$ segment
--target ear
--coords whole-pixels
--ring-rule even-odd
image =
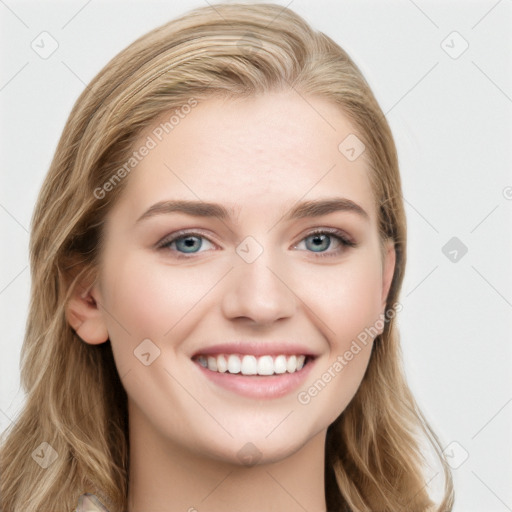
[[[383,312],[386,306],[387,299],[389,292],[394,273],[396,261],[396,254],[393,240],[386,240],[384,248],[383,268],[382,281],[382,295],[381,299],[382,303]]]
[[[66,318],[71,327],[84,342],[91,344],[100,344],[106,342],[109,337],[107,327],[104,321],[103,313],[99,308],[99,291],[96,284],[85,287],[77,283],[66,306]]]

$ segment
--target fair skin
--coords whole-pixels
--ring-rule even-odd
[[[307,102],[292,90],[236,100],[210,99],[199,103],[133,170],[118,201],[107,216],[98,279],[85,294],[76,293],[67,309],[68,320],[84,342],[98,345],[110,339],[118,371],[128,396],[130,444],[129,512],[156,511],[325,511],[324,478],[324,448],[327,428],[342,412],[356,393],[368,364],[372,343],[365,345],[307,404],[298,400],[299,392],[309,389],[347,351],[360,332],[374,324],[384,309],[395,262],[391,243],[382,248],[377,227],[377,212],[364,155],[351,162],[337,149],[342,139],[356,131],[338,107],[322,99],[309,97]],[[193,356],[206,346],[237,341],[299,343],[315,355],[306,378],[285,395],[268,398],[249,397],[211,382]],[[163,212],[138,220],[155,202],[177,200],[215,202],[227,208],[231,216],[224,219]],[[358,205],[365,213],[347,208],[313,217],[288,219],[286,215],[300,202],[341,197]],[[159,356],[147,367],[133,353],[145,338],[160,350]],[[235,250],[250,235],[264,251],[250,264]],[[311,230],[335,227],[356,246],[345,246],[329,233],[323,243]],[[158,243],[181,229],[194,232],[188,246],[183,240],[158,248]],[[240,454],[255,453],[256,463],[248,465]],[[152,132],[153,127],[141,136],[139,147]],[[248,375],[245,379],[267,379]]]

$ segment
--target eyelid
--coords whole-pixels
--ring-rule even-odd
[[[174,232],[167,235],[163,238],[156,244],[156,248],[161,248],[167,244],[175,241],[180,238],[185,238],[188,236],[198,236],[206,239],[212,243],[219,244],[211,240],[212,235],[199,229],[189,228],[190,229],[185,229]]]
[[[302,241],[306,238],[313,235],[317,234],[327,234],[332,235],[339,238],[346,243],[351,246],[357,246],[356,242],[353,237],[343,230],[338,228],[326,227],[309,228],[305,233],[301,234],[297,242],[294,246]]]

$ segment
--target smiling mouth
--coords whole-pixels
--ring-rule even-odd
[[[307,364],[313,359],[313,357],[301,354],[293,355],[265,355],[257,357],[253,355],[231,354],[205,355],[200,354],[192,359],[201,366],[213,372],[219,373],[238,374],[246,376],[268,376],[299,372]]]

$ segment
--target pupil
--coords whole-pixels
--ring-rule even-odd
[[[313,243],[314,248],[316,249],[320,248],[321,249],[327,249],[330,245],[330,241],[327,235],[323,234],[318,234],[320,235],[315,235],[312,237]],[[319,251],[314,251],[317,252]]]
[[[183,244],[182,249],[197,249],[201,246],[200,245],[198,237],[188,237],[182,239],[178,241],[178,245],[180,241]]]

